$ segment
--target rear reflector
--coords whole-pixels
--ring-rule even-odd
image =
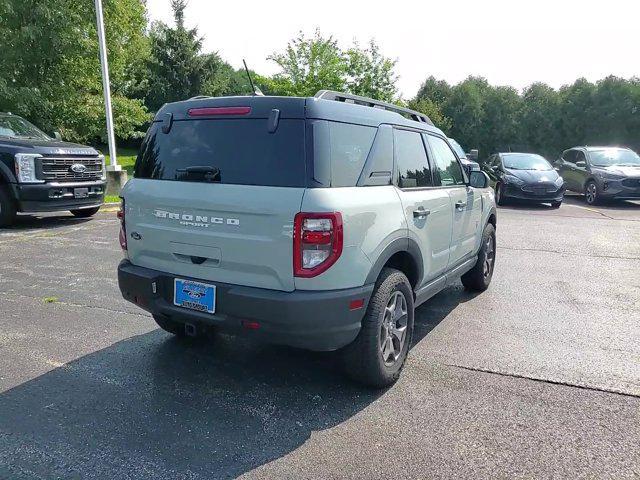
[[[260,328],[260,323],[255,321],[242,320],[242,324],[243,328],[251,330],[256,330]]]
[[[193,108],[188,110],[188,115],[192,117],[203,116],[237,115],[248,115],[251,111],[251,107],[245,106],[240,106],[236,107],[213,107]]]
[[[362,308],[364,305],[364,299],[359,299],[355,300],[352,300],[349,305],[349,310],[356,310]]]

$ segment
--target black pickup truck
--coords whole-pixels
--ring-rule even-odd
[[[90,147],[72,143],[64,142],[57,138],[52,138],[21,117],[6,113],[0,113],[0,228],[12,225],[18,212],[28,213],[43,212],[70,211],[74,216],[86,218],[95,214],[103,203],[106,186],[106,175],[104,157],[96,150]]]

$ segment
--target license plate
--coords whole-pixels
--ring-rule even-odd
[[[75,188],[74,191],[74,197],[78,199],[87,198],[88,198],[89,194],[89,189],[87,188]]]
[[[215,313],[216,293],[216,286],[188,280],[178,279],[174,279],[174,304],[181,307],[212,314]]]

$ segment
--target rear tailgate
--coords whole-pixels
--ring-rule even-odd
[[[177,275],[218,282],[288,291],[294,290],[292,259],[293,255],[292,231],[294,215],[299,212],[304,188],[271,187],[190,183],[185,186],[185,182],[168,182],[134,179],[127,184],[125,191],[129,259],[133,264]],[[132,239],[131,232],[136,232],[141,240]]]
[[[192,102],[168,105],[156,118],[164,118],[152,125],[144,141],[135,167],[134,178],[124,187],[122,196],[125,200],[129,259],[133,264],[173,274],[210,281],[286,291],[293,291],[293,221],[300,208],[307,181],[305,145],[304,99],[236,98]],[[274,132],[272,111],[277,106],[281,112]]]

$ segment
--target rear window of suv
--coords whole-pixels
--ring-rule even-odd
[[[300,119],[281,119],[275,132],[269,134],[266,119],[203,119],[174,121],[168,134],[162,133],[162,124],[157,122],[152,125],[143,143],[135,165],[134,174],[136,178],[163,180],[215,181],[216,183],[289,187],[304,187],[306,183],[305,152],[305,121]],[[208,177],[201,173],[207,171]]]

